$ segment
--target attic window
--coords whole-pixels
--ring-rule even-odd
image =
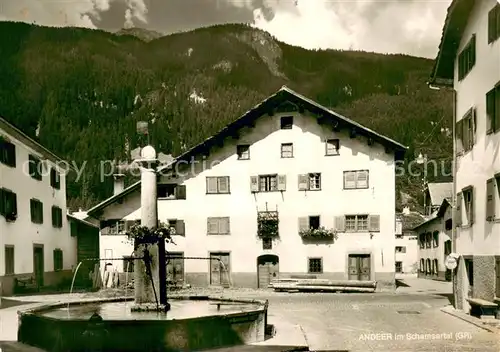
[[[159,184],[157,190],[157,194],[158,198],[174,198],[175,196],[175,191],[177,184]]]
[[[282,116],[281,119],[281,124],[280,122],[281,129],[292,129],[293,123],[293,116]]]

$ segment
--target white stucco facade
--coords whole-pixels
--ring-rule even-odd
[[[64,271],[71,270],[76,261],[76,239],[70,236],[70,231],[66,216],[66,181],[63,169],[56,165],[57,160],[47,157],[43,150],[33,141],[26,143],[27,137],[17,133],[12,134],[3,127],[7,125],[3,121],[0,127],[0,138],[14,146],[15,154],[15,166],[10,166],[0,161],[0,188],[15,194],[17,209],[13,217],[8,218],[7,214],[0,215],[0,274],[5,291],[11,291],[14,277],[23,276],[36,276],[34,267],[35,257],[34,248],[39,246],[38,255],[43,252],[43,285],[55,284],[59,276],[63,275]],[[44,166],[40,168],[42,176],[40,180],[31,177],[28,164],[30,155],[34,156],[43,161]],[[42,203],[43,211],[43,223],[33,223],[31,216],[31,199],[35,199]],[[52,186],[50,172],[53,168],[58,170],[60,184],[59,189]],[[60,224],[54,227],[51,215],[53,206],[60,208]],[[53,252],[56,248],[62,251],[62,267],[58,263],[55,268]],[[7,271],[8,262],[13,258],[6,258],[7,252],[6,246],[13,248],[14,266]],[[5,199],[1,200],[5,205]]]
[[[185,186],[186,199],[158,199],[158,217],[162,223],[172,219],[183,220],[185,234],[174,238],[176,245],[169,245],[167,250],[195,257],[206,257],[215,252],[228,253],[232,284],[253,287],[257,285],[257,257],[269,254],[279,257],[279,277],[309,273],[308,258],[321,258],[322,270],[314,276],[327,278],[348,279],[348,255],[369,255],[370,279],[390,285],[394,283],[395,256],[395,157],[393,152],[387,152],[381,144],[368,142],[367,138],[359,136],[352,138],[347,131],[334,132],[332,128],[318,123],[318,118],[307,111],[260,116],[253,127],[243,128],[236,137],[225,139],[222,145],[180,167],[175,178],[168,173],[159,177],[159,183],[173,183]],[[114,202],[101,209],[100,220],[121,219],[133,221],[141,217],[139,189],[126,195],[120,202]],[[299,235],[299,217],[320,216],[320,225],[330,229],[346,229],[338,231],[338,239],[329,243],[303,240]],[[257,235],[257,213],[266,210],[279,212],[279,239],[274,240],[271,249],[263,249],[263,241]],[[134,250],[123,235],[101,235],[101,257],[121,257],[130,255]],[[340,224],[344,216],[355,214],[374,215],[380,217],[377,231],[350,232]],[[185,260],[186,281],[196,284],[209,284],[210,264],[204,260]],[[284,190],[268,192],[252,192],[251,176],[279,174],[286,185]],[[368,188],[344,190],[344,171],[369,170]],[[208,217],[229,217],[229,235],[207,235]],[[207,177],[229,177],[229,194],[207,194]],[[321,190],[298,190],[299,174],[321,173]],[[340,139],[339,155],[325,156],[325,139]],[[293,158],[281,158],[281,143],[293,143]],[[249,160],[238,160],[237,145],[249,145]],[[293,116],[293,128],[280,130],[280,119],[285,116]],[[119,271],[124,270],[122,262],[113,262]]]

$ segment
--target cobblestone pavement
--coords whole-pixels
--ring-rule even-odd
[[[281,319],[301,325],[312,350],[373,351],[416,352],[487,352],[500,351],[500,335],[489,332],[440,311],[439,308],[449,304],[445,292],[433,291],[431,287],[429,293],[405,291],[404,293],[348,294],[318,293],[279,293],[263,290],[227,289],[191,289],[177,292],[183,294],[206,294],[218,296],[263,299],[268,299],[270,320]],[[72,299],[119,296],[124,294],[123,290],[109,290],[94,294],[73,294]],[[48,302],[68,299],[67,295],[54,296],[20,297],[26,301]]]

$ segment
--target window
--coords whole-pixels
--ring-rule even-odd
[[[134,260],[132,256],[123,256],[123,272],[133,273],[134,271]]]
[[[309,258],[308,261],[308,273],[322,273],[323,271],[322,262],[322,258]]]
[[[226,194],[230,193],[230,177],[228,176],[224,176],[220,177],[206,177],[206,188],[207,186],[206,193],[209,194]]]
[[[52,210],[52,223],[53,227],[60,228],[62,227],[62,209],[56,206],[53,206],[51,210]]]
[[[207,234],[210,235],[229,235],[230,233],[230,218],[228,217],[211,217],[207,218]]]
[[[157,187],[157,197],[160,199],[186,199],[186,186],[184,185],[172,184],[158,184]]]
[[[43,203],[36,199],[31,199],[30,201],[31,221],[34,223],[38,224],[42,224],[43,222]]]
[[[61,249],[54,249],[53,254],[54,271],[59,271],[63,269],[63,253]]]
[[[428,232],[427,231],[425,240],[426,244],[426,248],[431,248],[432,238],[432,236],[430,232]]]
[[[439,245],[439,231],[434,231],[433,234],[433,247],[438,247]]]
[[[439,269],[438,265],[438,261],[437,259],[433,259],[433,273],[434,275],[438,275]]]
[[[458,79],[459,81],[465,78],[470,71],[471,71],[475,64],[476,60],[476,37],[474,33],[470,40],[466,45],[461,52],[458,57]]]
[[[344,171],[344,190],[353,189],[367,189],[369,186],[369,180],[368,182],[369,174],[369,170],[360,170],[356,171]]]
[[[419,233],[419,244],[421,249],[425,248],[425,233],[421,233],[420,235]]]
[[[396,234],[395,237],[397,239],[402,239],[405,237],[401,234]]]
[[[309,216],[309,229],[315,229],[315,230],[319,228],[320,226],[320,216]]]
[[[16,165],[16,160],[15,145],[11,143],[4,139],[4,137],[0,136],[0,162],[6,165],[11,167],[15,167]]]
[[[107,225],[108,229],[107,234],[110,235],[116,235],[123,234],[125,231],[125,221],[121,220],[110,220],[108,226]]]
[[[259,191],[262,192],[266,192],[277,191],[278,189],[278,176],[276,175],[261,175],[263,176],[259,176]]]
[[[468,187],[462,191],[462,196],[464,201],[466,216],[468,223],[468,225],[472,225],[474,222],[474,214],[473,193],[473,189],[472,187]]]
[[[402,262],[400,261],[396,261],[395,264],[395,272],[398,273],[402,273]]]
[[[420,259],[420,272],[424,272],[425,270],[425,263],[424,259]]]
[[[173,228],[175,231],[175,235],[181,236],[185,236],[185,225],[184,220],[174,219],[169,219],[167,220],[168,226],[169,228]]]
[[[42,166],[41,161],[36,157],[32,155],[29,155],[29,173],[31,177],[37,180],[42,180],[41,168]]]
[[[60,176],[56,169],[52,168],[50,171],[50,183],[52,187],[56,189],[60,189]]]
[[[302,174],[298,176],[298,189],[299,191],[314,190],[321,190],[321,174],[319,173],[310,173],[308,174]]]
[[[468,280],[468,282],[470,286],[473,286],[474,280],[473,259],[470,259],[464,258],[464,262]]]
[[[281,158],[293,158],[293,143],[282,143],[281,146]]]
[[[449,219],[445,221],[445,230],[447,231],[452,230],[452,219]]]
[[[280,123],[281,129],[292,129],[293,123],[293,116],[282,116],[280,120]]]
[[[263,238],[262,241],[263,250],[271,250],[273,242],[272,243],[272,238]]]
[[[250,149],[249,151],[250,145],[237,145],[237,152],[238,160],[249,160],[250,158]]]
[[[490,44],[497,40],[500,36],[500,4],[497,4],[489,11],[488,16],[488,44]]]
[[[406,253],[406,247],[402,246],[396,246],[395,248],[395,252],[398,253]]]
[[[426,274],[430,274],[431,272],[431,263],[430,259],[426,259]]]
[[[487,134],[495,133],[500,130],[500,83],[486,94],[486,103],[487,125],[486,130]],[[500,10],[497,12],[500,13]]]
[[[0,215],[3,215],[7,221],[14,221],[17,217],[17,198],[16,194],[6,189],[0,188]]]
[[[328,139],[326,142],[326,146],[325,155],[328,156],[339,155],[339,139]]]
[[[470,151],[473,147],[475,142],[476,122],[476,117],[475,108],[471,108],[461,120],[457,122],[456,126],[457,146],[457,153],[459,154]]]
[[[5,248],[5,275],[11,275],[15,273],[15,267],[14,246],[10,245],[6,245]]]
[[[346,231],[349,232],[359,232],[368,231],[368,215],[348,215],[344,218],[346,218]]]

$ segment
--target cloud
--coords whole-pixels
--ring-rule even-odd
[[[147,24],[147,7],[144,0],[0,0],[0,20],[19,21],[49,26],[71,26],[92,28],[96,28],[95,22],[100,19],[101,14],[108,11],[113,3],[119,2],[126,3],[129,13],[129,22],[133,22],[134,19]]]
[[[360,0],[342,1],[320,0],[226,0],[235,6],[251,8],[254,12],[254,26],[269,32],[280,40],[289,44],[311,49],[349,49],[391,53],[400,53],[435,58],[447,8],[452,0],[427,1],[417,0]]]

